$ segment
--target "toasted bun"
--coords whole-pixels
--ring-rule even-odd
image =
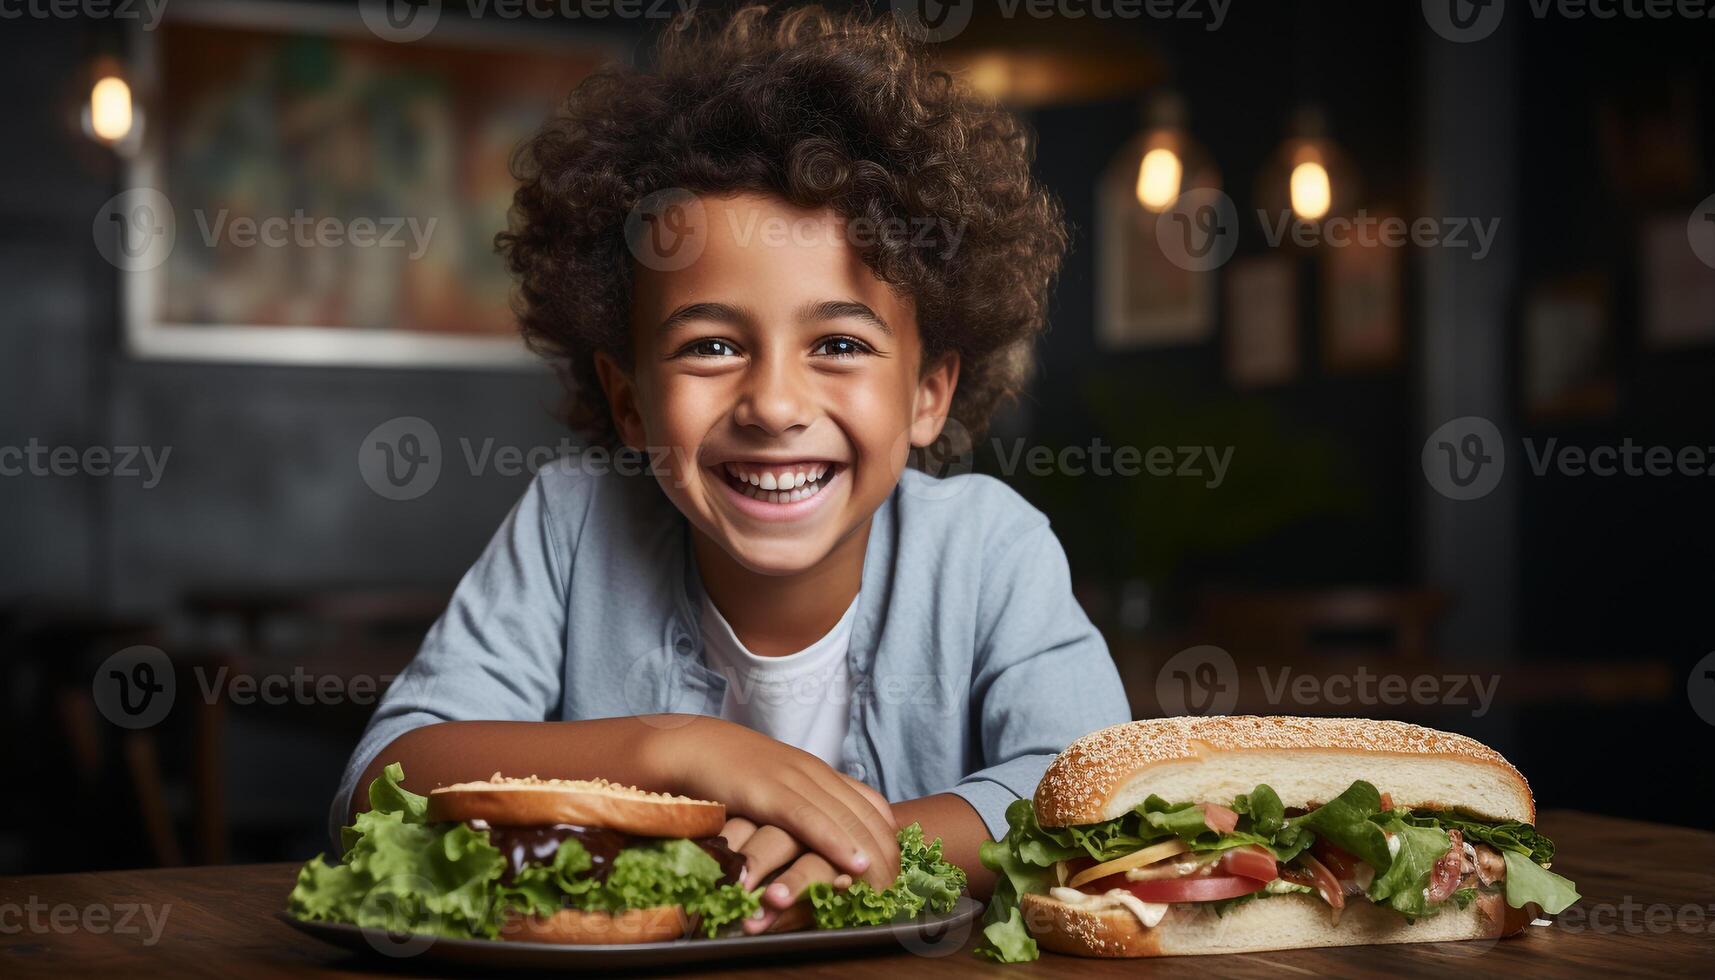
[[[1499,893],[1487,893],[1461,911],[1450,907],[1431,917],[1412,922],[1393,910],[1358,899],[1345,909],[1338,925],[1332,924],[1330,910],[1317,895],[1298,894],[1272,896],[1235,906],[1224,915],[1196,905],[1178,904],[1153,928],[1144,928],[1135,916],[1121,908],[1086,910],[1041,895],[1025,894],[1020,902],[1024,924],[1044,949],[1069,955],[1118,958],[1237,953],[1315,947],[1452,941],[1510,936],[1524,930],[1532,914],[1506,906]]]
[[[1482,819],[1535,822],[1534,802],[1527,781],[1498,752],[1470,738],[1397,721],[1327,718],[1234,716],[1230,717],[1180,717],[1138,721],[1099,730],[1075,741],[1048,768],[1033,798],[1039,824],[1052,827],[1097,823],[1117,818],[1153,794],[1174,802],[1227,802],[1265,782],[1277,792],[1285,806],[1307,808],[1327,802],[1361,778],[1389,794],[1396,806],[1457,810]]]
[[[681,906],[658,906],[615,913],[562,910],[549,917],[530,916],[513,918],[501,929],[500,936],[503,940],[583,945],[641,943],[677,940],[689,932],[689,919]]]
[[[456,784],[431,790],[427,810],[430,821],[458,821],[483,820],[494,826],[536,826],[562,823],[604,828],[640,836],[701,838],[718,835],[725,822],[725,806],[719,803],[645,791],[597,779],[592,781],[504,777],[497,773],[487,781]]]

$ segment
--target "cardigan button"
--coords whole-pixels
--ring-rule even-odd
[[[852,762],[846,768],[847,774],[860,781],[864,781],[867,776],[867,769],[862,763],[856,762]]]

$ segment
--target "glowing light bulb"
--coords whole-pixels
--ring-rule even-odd
[[[1136,192],[1139,202],[1152,212],[1165,211],[1179,196],[1183,173],[1183,164],[1179,156],[1167,147],[1157,147],[1144,155],[1139,171]]]
[[[133,110],[131,90],[125,81],[117,77],[107,76],[96,82],[91,93],[89,107],[89,123],[91,131],[96,138],[108,143],[118,143],[130,133],[133,125]]]
[[[1329,212],[1331,205],[1331,186],[1328,171],[1319,161],[1309,160],[1296,165],[1290,174],[1289,183],[1291,208],[1302,219],[1312,221],[1319,220]]]

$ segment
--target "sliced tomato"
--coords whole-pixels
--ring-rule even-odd
[[[1380,793],[1380,806],[1382,811],[1390,811],[1395,808],[1390,794],[1386,792]]]
[[[1314,856],[1307,852],[1299,855],[1297,859],[1301,866],[1311,872],[1316,890],[1330,907],[1337,910],[1345,906],[1345,898],[1341,884],[1332,871]]]
[[[1223,834],[1232,832],[1236,826],[1238,819],[1237,813],[1229,808],[1218,804],[1204,803],[1198,805],[1203,812],[1205,824],[1212,830]]]
[[[1310,849],[1312,854],[1322,863],[1341,881],[1353,881],[1358,879],[1358,868],[1363,862],[1354,855],[1322,839],[1317,839]]]
[[[1149,881],[1123,881],[1115,887],[1125,888],[1142,901],[1156,903],[1175,903],[1213,901],[1249,895],[1263,889],[1267,882],[1253,878],[1234,875],[1153,880]]]
[[[1259,880],[1265,883],[1277,877],[1277,862],[1271,851],[1259,845],[1247,845],[1223,851],[1219,863],[1219,870],[1224,873]]]

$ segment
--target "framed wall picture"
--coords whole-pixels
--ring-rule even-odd
[[[1524,387],[1527,416],[1536,420],[1599,416],[1612,413],[1616,403],[1616,383],[1611,371],[1611,339],[1607,280],[1602,276],[1593,274],[1540,285],[1530,291],[1525,308],[1523,345]]]
[[[441,20],[431,34],[407,44],[386,40],[367,29],[356,6],[188,2],[172,4],[159,27],[138,39],[137,78],[148,116],[143,145],[129,168],[130,193],[152,195],[114,218],[123,243],[152,228],[170,233],[154,260],[122,266],[126,346],[140,358],[320,364],[506,367],[537,363],[520,341],[509,305],[510,280],[492,241],[505,226],[513,188],[508,159],[580,79],[619,53],[612,45],[524,24]]]
[[[1216,272],[1190,270],[1170,260],[1159,242],[1156,225],[1163,217],[1144,208],[1137,199],[1137,163],[1128,153],[1121,153],[1098,185],[1096,207],[1097,342],[1107,349],[1128,349],[1207,342],[1212,336],[1215,322]]]
[[[1366,243],[1356,239],[1343,246],[1326,245],[1323,249],[1324,284],[1322,334],[1323,364],[1332,372],[1388,369],[1399,364],[1403,351],[1401,272],[1401,249],[1372,239]]]
[[[1228,266],[1226,282],[1226,308],[1227,322],[1226,361],[1228,378],[1235,387],[1256,387],[1286,383],[1296,378],[1299,368],[1297,267],[1292,257],[1276,254],[1239,260]]]
[[[1640,283],[1643,307],[1643,338],[1647,347],[1659,349],[1715,342],[1715,197],[1709,198],[1687,218],[1682,214],[1666,214],[1645,221],[1642,233]]]

